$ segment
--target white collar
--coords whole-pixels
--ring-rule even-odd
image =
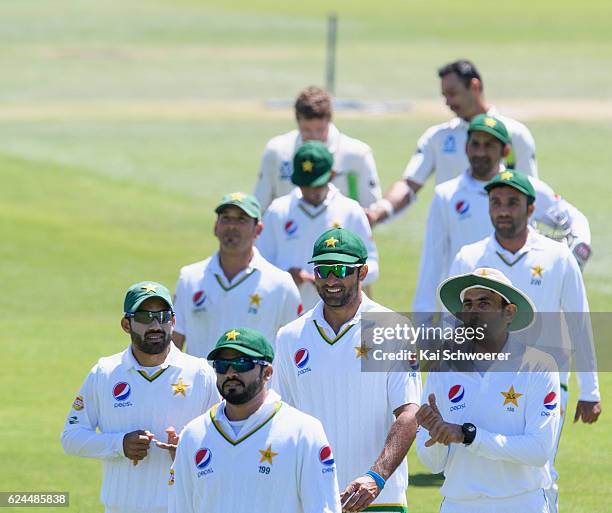
[[[141,370],[147,371],[147,367],[143,366],[137,361],[132,352],[131,344],[124,352],[122,359],[122,364],[126,366],[128,370],[134,369],[138,371]],[[176,364],[179,353],[182,353],[171,340],[170,345],[170,350],[163,363],[157,367],[164,369],[172,365]]]
[[[223,281],[225,286],[229,287],[236,283],[240,280],[261,268],[263,264],[263,258],[257,248],[253,245],[253,255],[246,267],[230,280],[228,280],[221,266],[220,261],[219,252],[216,252],[213,256],[208,267],[208,271],[213,273],[219,279]]]

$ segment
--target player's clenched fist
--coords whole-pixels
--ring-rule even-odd
[[[123,450],[126,457],[134,462],[134,466],[139,461],[146,457],[149,449],[151,440],[154,438],[154,435],[148,431],[140,430],[135,430],[137,431],[130,432],[125,435],[123,441]]]
[[[365,475],[354,480],[349,484],[341,495],[342,511],[349,512],[359,512],[366,508],[379,494],[381,490],[371,476]]]

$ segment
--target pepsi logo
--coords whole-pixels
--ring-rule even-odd
[[[294,362],[298,369],[302,369],[308,364],[309,358],[309,353],[307,349],[306,348],[302,348],[297,350],[294,356]]]
[[[300,316],[301,316],[304,310],[303,305],[301,304],[299,304],[297,308],[297,315]]]
[[[192,298],[192,299],[194,306],[198,307],[203,305],[206,300],[206,296],[203,290],[202,290],[195,292]]]
[[[290,220],[285,223],[284,228],[285,231],[287,235],[291,235],[295,234],[298,228],[297,224],[294,220]]]
[[[456,212],[460,215],[463,215],[467,213],[470,207],[469,203],[467,201],[461,200],[455,204],[455,208]]]
[[[546,395],[544,399],[544,407],[548,410],[553,410],[556,408],[557,404],[556,397],[557,399],[556,393],[551,391],[551,392]]]
[[[118,382],[113,388],[113,395],[116,401],[124,401],[130,396],[131,390],[130,385],[126,382]]]
[[[207,448],[201,448],[196,452],[195,457],[195,464],[198,469],[205,469],[210,463],[212,459],[212,452]]]
[[[464,397],[464,387],[458,384],[451,387],[448,393],[448,397],[451,402],[453,403],[457,403],[461,401]]]
[[[335,464],[335,460],[334,459],[332,450],[329,445],[325,445],[320,449],[319,454],[319,458],[321,463],[326,466],[331,466]]]

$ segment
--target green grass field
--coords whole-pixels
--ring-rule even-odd
[[[263,110],[267,98],[292,98],[303,85],[323,82],[325,14],[334,9],[340,16],[337,94],[344,98],[411,101],[418,105],[439,100],[436,66],[465,55],[481,66],[488,96],[498,104],[551,105],[546,115],[530,115],[529,124],[537,140],[540,175],[589,216],[595,254],[585,273],[592,311],[610,311],[612,305],[611,236],[608,175],[612,134],[611,7],[607,1],[517,1],[499,6],[488,1],[446,2],[327,3],[315,0],[306,5],[237,1],[223,5],[195,1],[85,2],[12,0],[1,5],[0,60],[3,79],[0,88],[0,256],[3,291],[0,304],[6,362],[0,381],[3,390],[0,489],[71,491],[71,511],[102,512],[99,500],[100,462],[64,456],[58,441],[64,418],[82,380],[97,357],[122,350],[129,342],[118,326],[125,287],[144,278],[174,285],[179,267],[210,254],[216,246],[212,233],[213,205],[225,191],[253,188],[262,149],[268,138],[292,127],[291,112]],[[612,432],[608,414],[612,375],[601,373],[604,414],[596,426],[566,425],[558,457],[562,512],[574,513],[610,511]],[[393,308],[407,311],[413,295],[427,208],[432,186],[403,217],[376,230],[383,276],[376,286],[376,299]],[[399,176],[424,128],[449,116],[441,110],[388,116],[338,113],[338,127],[372,145],[385,189]],[[413,512],[438,512],[437,484],[410,453],[411,486],[408,501]],[[585,102],[596,100],[601,107],[583,110]]]

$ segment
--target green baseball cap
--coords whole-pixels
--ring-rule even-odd
[[[359,236],[347,229],[339,228],[334,228],[325,232],[318,238],[314,244],[312,259],[308,263],[332,262],[337,263],[355,264],[358,263],[365,264],[368,254],[366,246]]]
[[[492,135],[505,145],[511,143],[511,138],[504,123],[498,119],[485,114],[481,114],[474,117],[471,121],[468,128],[468,133],[475,131],[479,131],[486,132]]]
[[[260,358],[269,362],[272,362],[274,358],[274,350],[272,346],[263,334],[256,330],[249,328],[233,328],[225,332],[219,339],[216,344],[214,349],[208,354],[207,359],[214,360],[217,354],[221,349],[228,348],[234,349],[248,356]]]
[[[292,183],[297,186],[318,187],[325,185],[331,179],[333,162],[333,156],[328,149],[321,141],[306,141],[297,151],[293,160],[293,172],[291,178]]]
[[[250,217],[261,221],[261,209],[259,201],[254,196],[239,192],[234,192],[224,196],[220,204],[215,209],[215,211],[218,215],[223,209],[223,208],[229,205],[233,205],[241,209]]]
[[[146,300],[153,297],[157,297],[165,301],[168,305],[170,309],[173,309],[173,304],[171,295],[168,289],[162,284],[155,282],[145,281],[134,284],[127,290],[124,302],[124,313],[132,313],[136,312],[142,303]]]
[[[500,173],[499,173],[488,183],[484,187],[486,191],[490,193],[491,190],[497,187],[504,186],[508,186],[513,188],[526,195],[528,200],[528,205],[534,202],[536,198],[536,194],[535,189],[532,184],[527,175],[519,171],[513,170],[506,170]]]
[[[535,321],[535,306],[529,297],[514,286],[510,280],[499,270],[492,268],[478,268],[471,273],[450,277],[441,283],[438,289],[438,299],[452,315],[461,320],[460,314],[463,310],[463,298],[466,291],[473,288],[482,288],[494,291],[509,303],[517,305],[517,312],[509,327],[509,331],[519,331],[527,328]]]

